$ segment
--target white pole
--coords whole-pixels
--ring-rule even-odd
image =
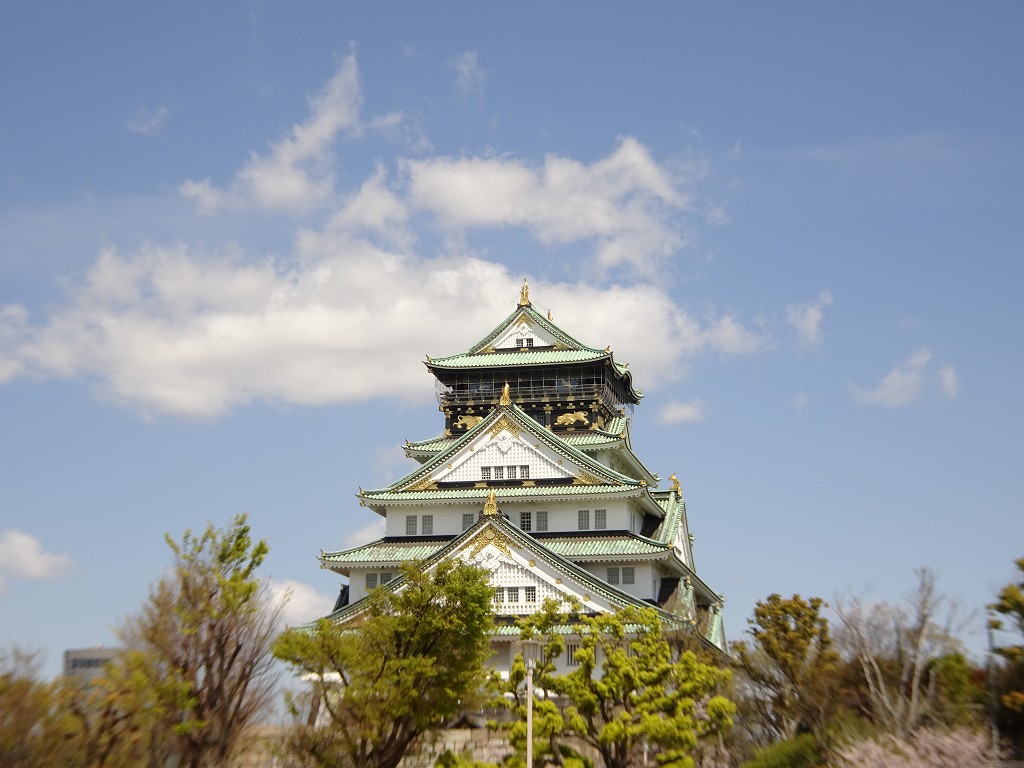
[[[526,764],[526,768],[533,768],[533,706],[533,669],[534,665],[531,660],[527,665],[527,727]]]

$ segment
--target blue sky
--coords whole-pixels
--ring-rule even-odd
[[[52,671],[63,648],[112,643],[114,627],[139,606],[170,557],[163,538],[244,512],[271,547],[265,573],[279,590],[292,589],[291,619],[306,620],[332,603],[339,581],[317,567],[316,554],[372,538],[378,521],[354,500],[358,487],[379,487],[407,471],[400,443],[436,435],[443,426],[422,359],[462,351],[511,311],[525,276],[535,303],[586,344],[612,347],[646,393],[633,421],[634,448],[653,471],[683,481],[701,576],[726,595],[727,633],[738,639],[755,602],[771,593],[860,594],[896,601],[913,586],[915,567],[932,567],[949,598],[980,612],[963,633],[971,648],[981,648],[982,609],[1024,553],[1020,309],[1024,122],[1017,84],[1024,69],[1024,7],[1018,3],[548,4],[179,3],[167,6],[38,2],[0,8],[0,638],[49,650]]]

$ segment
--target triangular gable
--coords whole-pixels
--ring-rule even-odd
[[[487,335],[468,350],[468,354],[477,354],[491,350],[517,348],[516,339],[534,338],[532,346],[598,352],[599,350],[584,345],[534,309],[531,304],[519,306]]]
[[[495,478],[493,468],[490,480],[524,479],[522,467],[527,467],[528,483],[543,480],[557,480],[588,485],[642,485],[642,482],[609,469],[540,424],[515,405],[497,407],[480,422],[420,467],[381,491],[409,491],[435,489],[439,483],[487,482],[482,467],[500,467],[504,470],[502,478]],[[516,478],[507,478],[507,467],[516,467]]]

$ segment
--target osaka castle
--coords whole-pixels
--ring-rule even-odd
[[[446,357],[427,358],[425,365],[434,378],[444,428],[440,435],[404,445],[405,451],[420,466],[385,488],[359,491],[359,502],[386,519],[384,537],[366,545],[320,554],[321,566],[349,578],[329,619],[342,623],[356,616],[369,590],[386,584],[400,589],[398,567],[405,561],[420,561],[427,569],[446,559],[461,558],[490,570],[495,616],[491,665],[501,672],[508,669],[519,641],[516,620],[537,610],[549,598],[587,614],[615,611],[627,606],[657,607],[667,626],[690,629],[707,646],[725,652],[721,597],[697,575],[681,484],[673,473],[663,489],[659,478],[634,452],[630,437],[630,418],[642,395],[625,363],[617,362],[610,348],[596,349],[578,341],[533,307],[525,281],[513,311],[469,350]],[[573,664],[571,652],[560,663]]]

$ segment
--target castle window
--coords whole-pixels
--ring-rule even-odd
[[[498,466],[492,467],[493,479],[498,480],[504,479],[504,467]]]
[[[519,587],[506,587],[507,603],[519,603]]]
[[[423,515],[422,522],[422,535],[432,535],[433,531],[433,515]]]
[[[521,465],[519,468],[519,474],[521,479],[529,479],[530,476],[529,471],[529,465]]]
[[[532,512],[520,512],[520,526],[521,530],[526,531],[532,531]]]
[[[380,574],[380,584],[382,585],[387,583],[391,581],[393,577],[393,574],[386,572]]]
[[[507,479],[516,479],[517,473],[517,466],[509,466],[506,468],[507,474]]]
[[[417,515],[406,515],[406,536],[413,536],[417,534]]]
[[[590,530],[590,510],[578,510],[578,530]]]
[[[614,585],[618,585],[620,578],[620,571],[618,567],[609,567],[607,570],[607,583]]]
[[[491,467],[485,466],[481,468],[481,480],[491,480]]]
[[[579,643],[567,643],[565,646],[566,657],[568,666],[573,667],[580,665],[580,661],[576,659],[576,654],[579,649]]]
[[[365,578],[367,590],[372,589],[377,587],[378,583],[378,573],[368,573]]]
[[[536,514],[536,518],[535,522],[537,531],[548,531],[548,511],[538,511]]]
[[[495,587],[493,597],[493,602],[498,603],[502,603],[504,600],[504,591],[502,587]]]
[[[466,530],[472,526],[474,522],[474,513],[462,513],[462,529]]]
[[[634,567],[622,567],[622,583],[626,585],[631,585],[635,583],[635,571]]]
[[[595,529],[607,529],[607,511],[604,509],[594,509],[594,525]]]
[[[524,588],[524,601],[528,603],[536,603],[536,587],[529,586]]]

